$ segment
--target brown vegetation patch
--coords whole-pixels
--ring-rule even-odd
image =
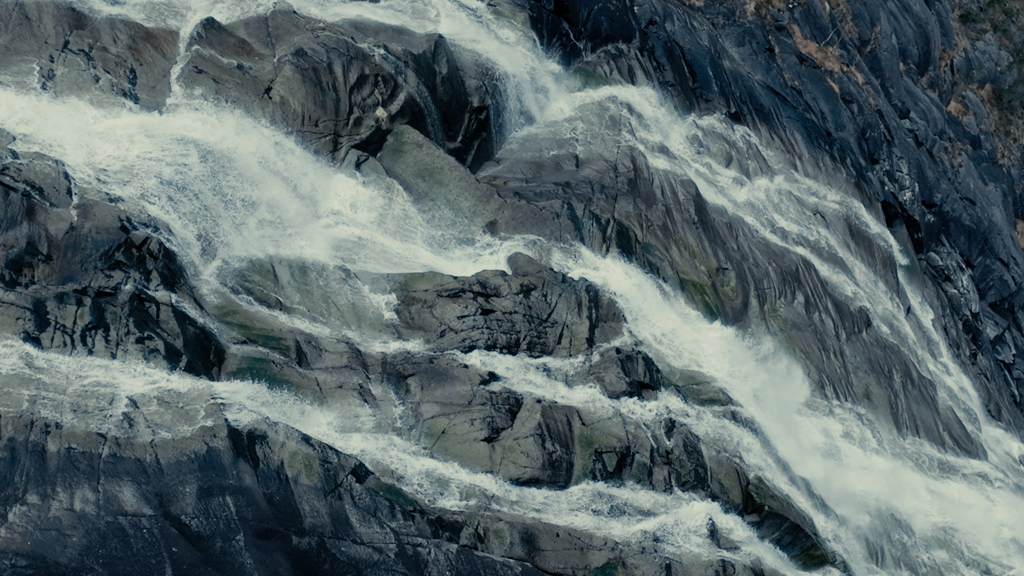
[[[859,71],[843,62],[837,49],[833,46],[824,46],[803,36],[802,32],[798,26],[791,24],[789,30],[798,50],[813,59],[818,66],[837,74],[846,74],[856,79],[859,84],[867,89],[869,86],[864,77]]]
[[[746,5],[748,19],[757,16],[766,18],[770,9],[783,11],[786,7],[786,0],[747,0]]]

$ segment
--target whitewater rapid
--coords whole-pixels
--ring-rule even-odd
[[[534,238],[495,238],[421,213],[396,182],[343,171],[304,151],[291,137],[233,110],[198,101],[176,86],[166,111],[95,108],[83,102],[0,88],[0,125],[18,136],[17,146],[61,158],[79,185],[100,191],[168,223],[167,240],[186,261],[201,289],[224,298],[224,278],[250,261],[274,256],[364,272],[392,273],[434,270],[456,276],[505,267],[510,253],[526,252],[574,278],[586,278],[614,297],[626,316],[629,331],[659,363],[712,376],[757,426],[752,429],[666,393],[653,401],[606,398],[596,386],[568,387],[564,376],[582,359],[540,360],[480,352],[457,356],[465,363],[498,373],[502,385],[528,395],[595,410],[615,410],[649,423],[668,415],[686,424],[711,448],[739,458],[751,472],[765,477],[809,514],[829,545],[842,554],[855,574],[1014,574],[1024,562],[1024,540],[1018,527],[1024,512],[1023,444],[988,418],[970,380],[955,362],[936,324],[911,254],[847,189],[808,178],[747,130],[720,118],[682,118],[651,89],[618,86],[582,91],[560,67],[545,56],[525,24],[475,0],[383,0],[379,3],[294,1],[297,11],[326,20],[365,18],[447,36],[456,48],[492,62],[509,96],[510,131],[565,130],[583,137],[595,124],[582,112],[598,102],[630,115],[637,131],[619,137],[643,150],[654,169],[694,180],[707,200],[741,219],[763,239],[808,259],[832,288],[854,305],[866,307],[875,326],[910,354],[985,447],[988,458],[979,460],[945,454],[924,441],[896,436],[864,409],[815,398],[802,367],[767,335],[742,331],[708,320],[681,294],[616,256],[600,257],[579,246],[553,246]],[[713,502],[685,493],[668,494],[589,482],[560,491],[521,487],[435,459],[425,450],[394,435],[380,414],[324,408],[249,381],[209,382],[133,364],[58,356],[12,342],[0,342],[0,375],[39,379],[35,393],[51,398],[54,413],[69,418],[70,408],[100,395],[115,400],[94,408],[97,426],[118,426],[107,415],[132,396],[175,397],[183,404],[217,399],[238,423],[262,416],[293,426],[386,472],[404,489],[431,504],[459,510],[481,505],[656,548],[663,553],[761,561],[786,574],[801,573],[782,553],[757,538],[748,525]],[[192,26],[208,15],[226,21],[265,11],[270,2],[75,2],[87,9],[181,29],[184,43]],[[869,239],[896,267],[902,288],[888,283],[856,253],[850,229]],[[711,135],[764,160],[742,169],[723,165],[710,143]],[[343,334],[369,349],[386,350],[423,345],[350,332]],[[387,324],[394,301],[366,286],[367,312]],[[740,545],[736,551],[719,551],[707,538],[708,518]],[[331,334],[340,327],[264,310],[307,331]]]

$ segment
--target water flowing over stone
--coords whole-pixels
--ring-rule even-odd
[[[1024,559],[1018,519],[1024,514],[1021,279],[1019,146],[992,125],[994,91],[1016,63],[994,39],[970,40],[960,2],[672,2],[664,0],[430,0],[235,2],[214,0],[0,1],[0,564],[11,574],[556,574],[561,575],[1012,574]]]

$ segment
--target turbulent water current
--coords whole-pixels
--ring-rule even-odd
[[[531,237],[496,238],[466,227],[456,216],[420,211],[396,182],[347,171],[317,158],[286,135],[233,110],[198,101],[178,86],[163,112],[104,107],[13,88],[0,88],[0,122],[18,138],[19,147],[60,157],[80,186],[101,190],[169,224],[166,241],[184,258],[200,288],[211,300],[233,298],[224,285],[247,262],[272,256],[371,273],[434,271],[461,276],[504,267],[510,253],[526,252],[570,277],[587,279],[614,298],[626,316],[628,330],[661,365],[708,374],[736,400],[745,419],[730,419],[667,394],[654,401],[606,398],[595,386],[568,387],[565,377],[580,359],[535,359],[478,351],[457,356],[464,363],[497,373],[507,388],[558,403],[623,413],[644,422],[669,415],[691,427],[711,449],[734,455],[812,515],[821,534],[857,574],[1024,574],[1024,539],[1019,524],[1024,515],[1024,445],[988,417],[970,381],[948,351],[909,251],[841,182],[772,151],[772,146],[720,117],[682,117],[653,90],[622,86],[585,89],[545,55],[528,29],[477,0],[383,0],[379,3],[301,0],[295,9],[325,20],[368,19],[445,35],[457,49],[474,53],[494,69],[508,98],[508,147],[564,136],[589,140],[608,114],[627,115],[633,130],[612,136],[642,150],[655,171],[694,180],[709,203],[738,218],[766,242],[809,259],[827,284],[853,307],[866,307],[874,327],[907,353],[984,447],[982,460],[947,454],[925,441],[897,435],[865,409],[816,397],[800,364],[756,325],[736,329],[708,319],[682,294],[617,256],[598,256],[581,246],[557,245]],[[645,546],[669,555],[756,557],[785,574],[801,573],[784,554],[761,540],[741,518],[698,496],[587,482],[560,491],[518,486],[432,457],[427,451],[388,432],[402,407],[383,413],[325,408],[251,381],[211,382],[135,364],[57,355],[12,342],[0,343],[0,375],[34,375],[57,413],[81,405],[82,418],[115,413],[129,395],[165,398],[185,405],[194,394],[220,397],[236,421],[265,417],[287,424],[358,457],[427,503],[458,510],[483,505]],[[204,16],[229,21],[268,8],[247,2],[81,2],[82,8],[181,29],[183,39]],[[369,349],[391,350],[423,346],[317,318],[289,316],[240,299],[239,304],[316,334],[342,333]],[[364,311],[364,327],[393,321],[394,298],[369,286],[339,288],[327,276],[313,291],[345,290]],[[853,247],[863,237],[897,269],[898,287],[885,280]],[[731,552],[714,548],[706,538],[709,517],[740,546]],[[723,159],[723,148],[746,151],[750,164]]]

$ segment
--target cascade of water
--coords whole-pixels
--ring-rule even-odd
[[[987,462],[945,455],[925,443],[896,437],[860,409],[814,399],[801,368],[765,337],[744,334],[703,319],[682,297],[623,261],[559,247],[545,251],[556,269],[590,280],[614,296],[625,312],[630,331],[663,362],[712,375],[759,425],[763,436],[667,395],[656,401],[609,400],[590,387],[568,388],[555,375],[566,366],[480,352],[461,357],[465,362],[503,375],[503,386],[560,403],[618,410],[645,422],[669,414],[688,423],[711,446],[742,457],[751,468],[771,480],[813,516],[820,530],[859,574],[894,572],[965,574],[1012,570],[1024,555],[1024,542],[1014,530],[1024,511],[1024,485],[1017,460],[1024,446],[988,420],[970,383],[951,356],[911,273],[912,261],[876,217],[844,191],[816,183],[786,167],[748,131],[715,118],[680,118],[650,90],[620,86],[569,94],[564,72],[542,55],[531,34],[515,20],[497,17],[484,3],[467,0],[383,0],[380,4],[305,0],[296,9],[322,19],[365,18],[448,36],[456,46],[479,52],[494,62],[512,98],[509,114],[527,131],[558,124],[581,135],[594,127],[574,114],[587,103],[612,99],[622,102],[635,130],[620,136],[641,149],[655,169],[695,180],[707,199],[738,217],[762,238],[808,259],[837,292],[856,305],[866,307],[879,330],[908,350],[921,373],[931,378],[986,445]],[[194,102],[178,90],[164,114],[94,109],[85,104],[0,90],[2,126],[19,136],[19,145],[64,159],[78,182],[133,203],[171,226],[170,241],[210,284],[219,284],[224,270],[248,259],[278,256],[378,272],[439,271],[456,275],[503,267],[513,251],[534,251],[535,240],[489,238],[472,231],[444,228],[420,214],[397,185],[340,172],[299,148],[290,138],[227,109]],[[426,452],[385,432],[374,413],[345,417],[246,382],[213,383],[90,359],[62,358],[10,343],[0,343],[0,374],[33,374],[49,382],[56,411],[102,388],[108,393],[199,393],[228,399],[233,419],[262,415],[292,425],[374,465],[391,469],[405,488],[432,503],[457,509],[481,502],[550,522],[582,528],[625,541],[656,541],[666,553],[721,554],[707,545],[705,522],[708,516],[740,543],[739,560],[756,556],[785,573],[798,572],[781,553],[760,541],[745,523],[704,499],[586,483],[561,492],[519,487],[433,459]],[[228,21],[267,10],[270,3],[194,2],[81,2],[87,8],[188,31],[205,15]],[[908,316],[898,290],[853,251],[852,228],[890,258],[912,306]],[[710,133],[767,158],[765,166],[744,173],[726,165],[704,143]],[[800,486],[793,474],[808,479],[835,517]],[[409,344],[375,341],[364,343],[382,350]]]
[[[10,394],[32,395],[40,415],[78,424],[97,432],[113,434],[125,432],[130,425],[120,415],[134,403],[147,405],[149,410],[167,410],[173,414],[151,414],[151,420],[168,423],[164,434],[170,439],[204,423],[204,406],[216,400],[234,425],[243,425],[256,418],[266,417],[294,427],[345,452],[357,456],[375,468],[392,471],[402,487],[430,504],[461,511],[482,504],[494,509],[591,532],[623,542],[649,545],[670,556],[713,557],[717,552],[706,536],[709,517],[743,547],[724,556],[746,562],[759,557],[768,566],[789,574],[802,574],[777,550],[762,541],[741,519],[722,510],[717,504],[682,493],[668,494],[588,482],[562,491],[512,485],[491,475],[469,471],[455,464],[436,460],[425,450],[383,431],[374,412],[322,407],[248,381],[211,382],[178,374],[171,374],[142,366],[92,358],[69,358],[39,351],[25,344],[0,341],[0,376],[28,378],[33,385],[6,391]],[[152,406],[142,399],[149,397],[165,400]]]
[[[705,320],[669,289],[618,260],[598,258],[584,252],[561,265],[573,275],[587,278],[615,295],[625,312],[632,330],[662,359],[684,369],[697,369],[716,377],[763,429],[769,441],[794,472],[807,479],[832,510],[840,514],[838,523],[819,511],[814,520],[846,554],[856,573],[885,573],[872,564],[868,545],[888,549],[894,563],[885,567],[891,571],[903,563],[911,573],[941,572],[971,574],[987,563],[1009,569],[1024,551],[1024,542],[1009,528],[1024,510],[1024,489],[1018,466],[1009,455],[1021,453],[1022,445],[991,424],[986,425],[986,446],[1002,455],[987,462],[949,456],[924,442],[898,438],[877,425],[869,415],[852,407],[810,399],[808,382],[798,366],[768,341],[744,335]],[[702,438],[726,439],[723,448],[740,452],[750,466],[785,487],[788,475],[745,432],[715,419],[688,420]],[[800,499],[800,489],[790,484],[788,494]],[[806,510],[817,509],[812,501],[802,500]]]
[[[948,456],[924,442],[894,437],[864,411],[811,398],[809,385],[802,371],[770,342],[747,337],[708,322],[664,286],[642,278],[626,263],[596,258],[585,251],[557,266],[575,277],[584,277],[614,294],[626,312],[632,330],[663,362],[713,375],[759,424],[785,463],[810,483],[840,517],[838,524],[827,515],[815,515],[815,521],[849,557],[857,573],[871,573],[879,568],[914,573],[975,573],[985,565],[1013,568],[1024,543],[1007,528],[1024,509],[1024,490],[1018,458],[1024,445],[988,418],[974,389],[947,348],[906,248],[899,245],[876,216],[871,215],[851,192],[823,185],[793,171],[747,129],[730,125],[721,118],[679,118],[652,93],[619,86],[578,94],[554,107],[544,119],[583,139],[594,122],[577,111],[598,100],[615,100],[617,111],[630,117],[630,130],[621,140],[642,150],[653,168],[694,180],[706,199],[740,218],[755,234],[812,262],[819,273],[847,301],[867,308],[875,328],[905,351],[920,373],[936,382],[942,399],[949,401],[990,452],[988,462]],[[786,472],[769,458],[760,458],[756,443],[733,441],[732,449],[744,455],[746,462],[778,484],[787,485]],[[896,272],[898,283],[889,282],[860,255],[852,230],[871,242],[874,253],[886,255]],[[690,422],[703,438],[727,438],[745,433],[715,420]],[[716,147],[722,143],[766,161],[738,167]],[[788,485],[789,494],[799,499],[799,486]],[[806,511],[816,509],[812,501],[803,500]],[[901,288],[910,302],[907,308],[901,299]]]
[[[143,114],[122,110],[98,110],[83,102],[63,101],[4,90],[0,95],[0,108],[6,129],[18,136],[20,149],[40,151],[65,160],[73,177],[85,188],[95,188],[144,209],[170,226],[169,242],[211,281],[221,263],[268,256],[277,256],[336,264],[367,271],[396,272],[435,270],[453,274],[470,274],[482,269],[504,268],[507,256],[522,246],[495,241],[472,231],[440,227],[417,211],[400,187],[392,182],[370,181],[357,175],[340,172],[306,151],[289,138],[231,110],[199,103],[160,114]]]

